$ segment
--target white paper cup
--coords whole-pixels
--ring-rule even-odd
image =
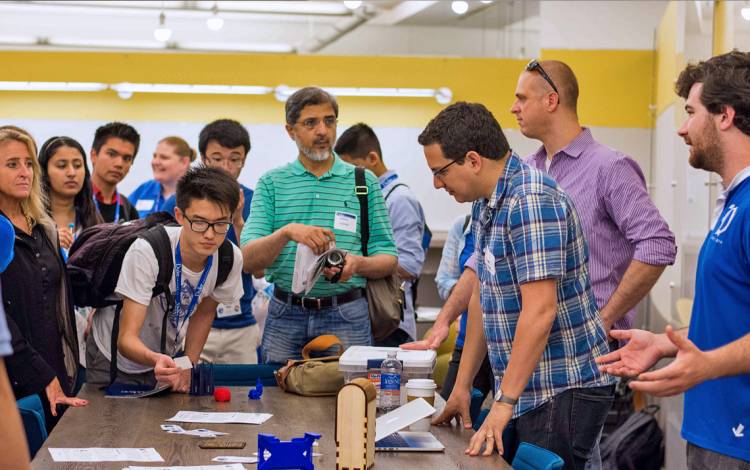
[[[432,406],[434,406],[434,402],[436,385],[433,379],[410,379],[406,385],[406,389],[407,403],[418,398],[422,398]],[[429,431],[431,424],[431,417],[426,417],[410,425],[409,430],[412,431]]]

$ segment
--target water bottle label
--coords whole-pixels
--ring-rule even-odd
[[[382,373],[380,379],[380,386],[381,390],[396,390],[396,391],[400,390],[400,374],[392,374]]]

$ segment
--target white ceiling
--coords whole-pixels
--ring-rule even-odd
[[[478,31],[497,30],[539,15],[538,0],[494,0],[489,3],[471,0],[466,14],[460,16],[451,11],[451,1],[414,1],[380,0],[364,2],[357,10],[351,11],[340,1],[26,1],[0,1],[0,48],[24,48],[186,50],[219,50],[223,51],[325,53],[328,46],[336,45],[333,51],[340,53],[342,43],[352,31],[370,28],[386,41],[388,35],[397,36],[417,28],[429,42],[430,34],[459,36],[466,32],[466,38],[455,37],[459,43]],[[377,52],[377,42],[355,41],[344,53],[364,55]],[[166,42],[157,41],[153,34],[163,10],[165,17],[165,26],[172,30],[172,37]],[[220,31],[209,31],[205,21],[211,17],[214,4],[225,24]],[[424,48],[406,48],[398,53],[424,53]],[[442,52],[448,55],[457,55],[449,46]]]

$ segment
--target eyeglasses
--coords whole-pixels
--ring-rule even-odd
[[[198,233],[202,233],[206,232],[209,228],[213,228],[215,234],[227,234],[232,224],[229,222],[223,221],[215,222],[211,223],[203,220],[192,220],[185,215],[183,216],[189,223],[191,230]]]
[[[534,70],[538,71],[541,76],[545,79],[553,89],[559,96],[559,92],[556,86],[550,77],[543,68],[536,58],[528,63],[525,70],[528,71],[534,71]]]
[[[302,121],[298,121],[297,123],[300,124],[309,130],[313,130],[319,126],[321,119],[317,118],[309,118]],[[326,128],[330,129],[334,127],[337,123],[337,118],[333,116],[326,116],[322,120]]]
[[[452,165],[463,159],[456,159],[445,165],[437,169],[432,171],[433,176],[442,180],[446,173],[448,168]]]
[[[244,165],[244,158],[228,158],[230,159],[209,157],[207,162],[212,166],[217,167],[223,167],[226,161],[231,167],[240,168]]]

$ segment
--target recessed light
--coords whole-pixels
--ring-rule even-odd
[[[469,5],[467,1],[459,0],[455,0],[451,2],[451,7],[454,13],[461,15],[465,14],[468,10],[469,9]]]

